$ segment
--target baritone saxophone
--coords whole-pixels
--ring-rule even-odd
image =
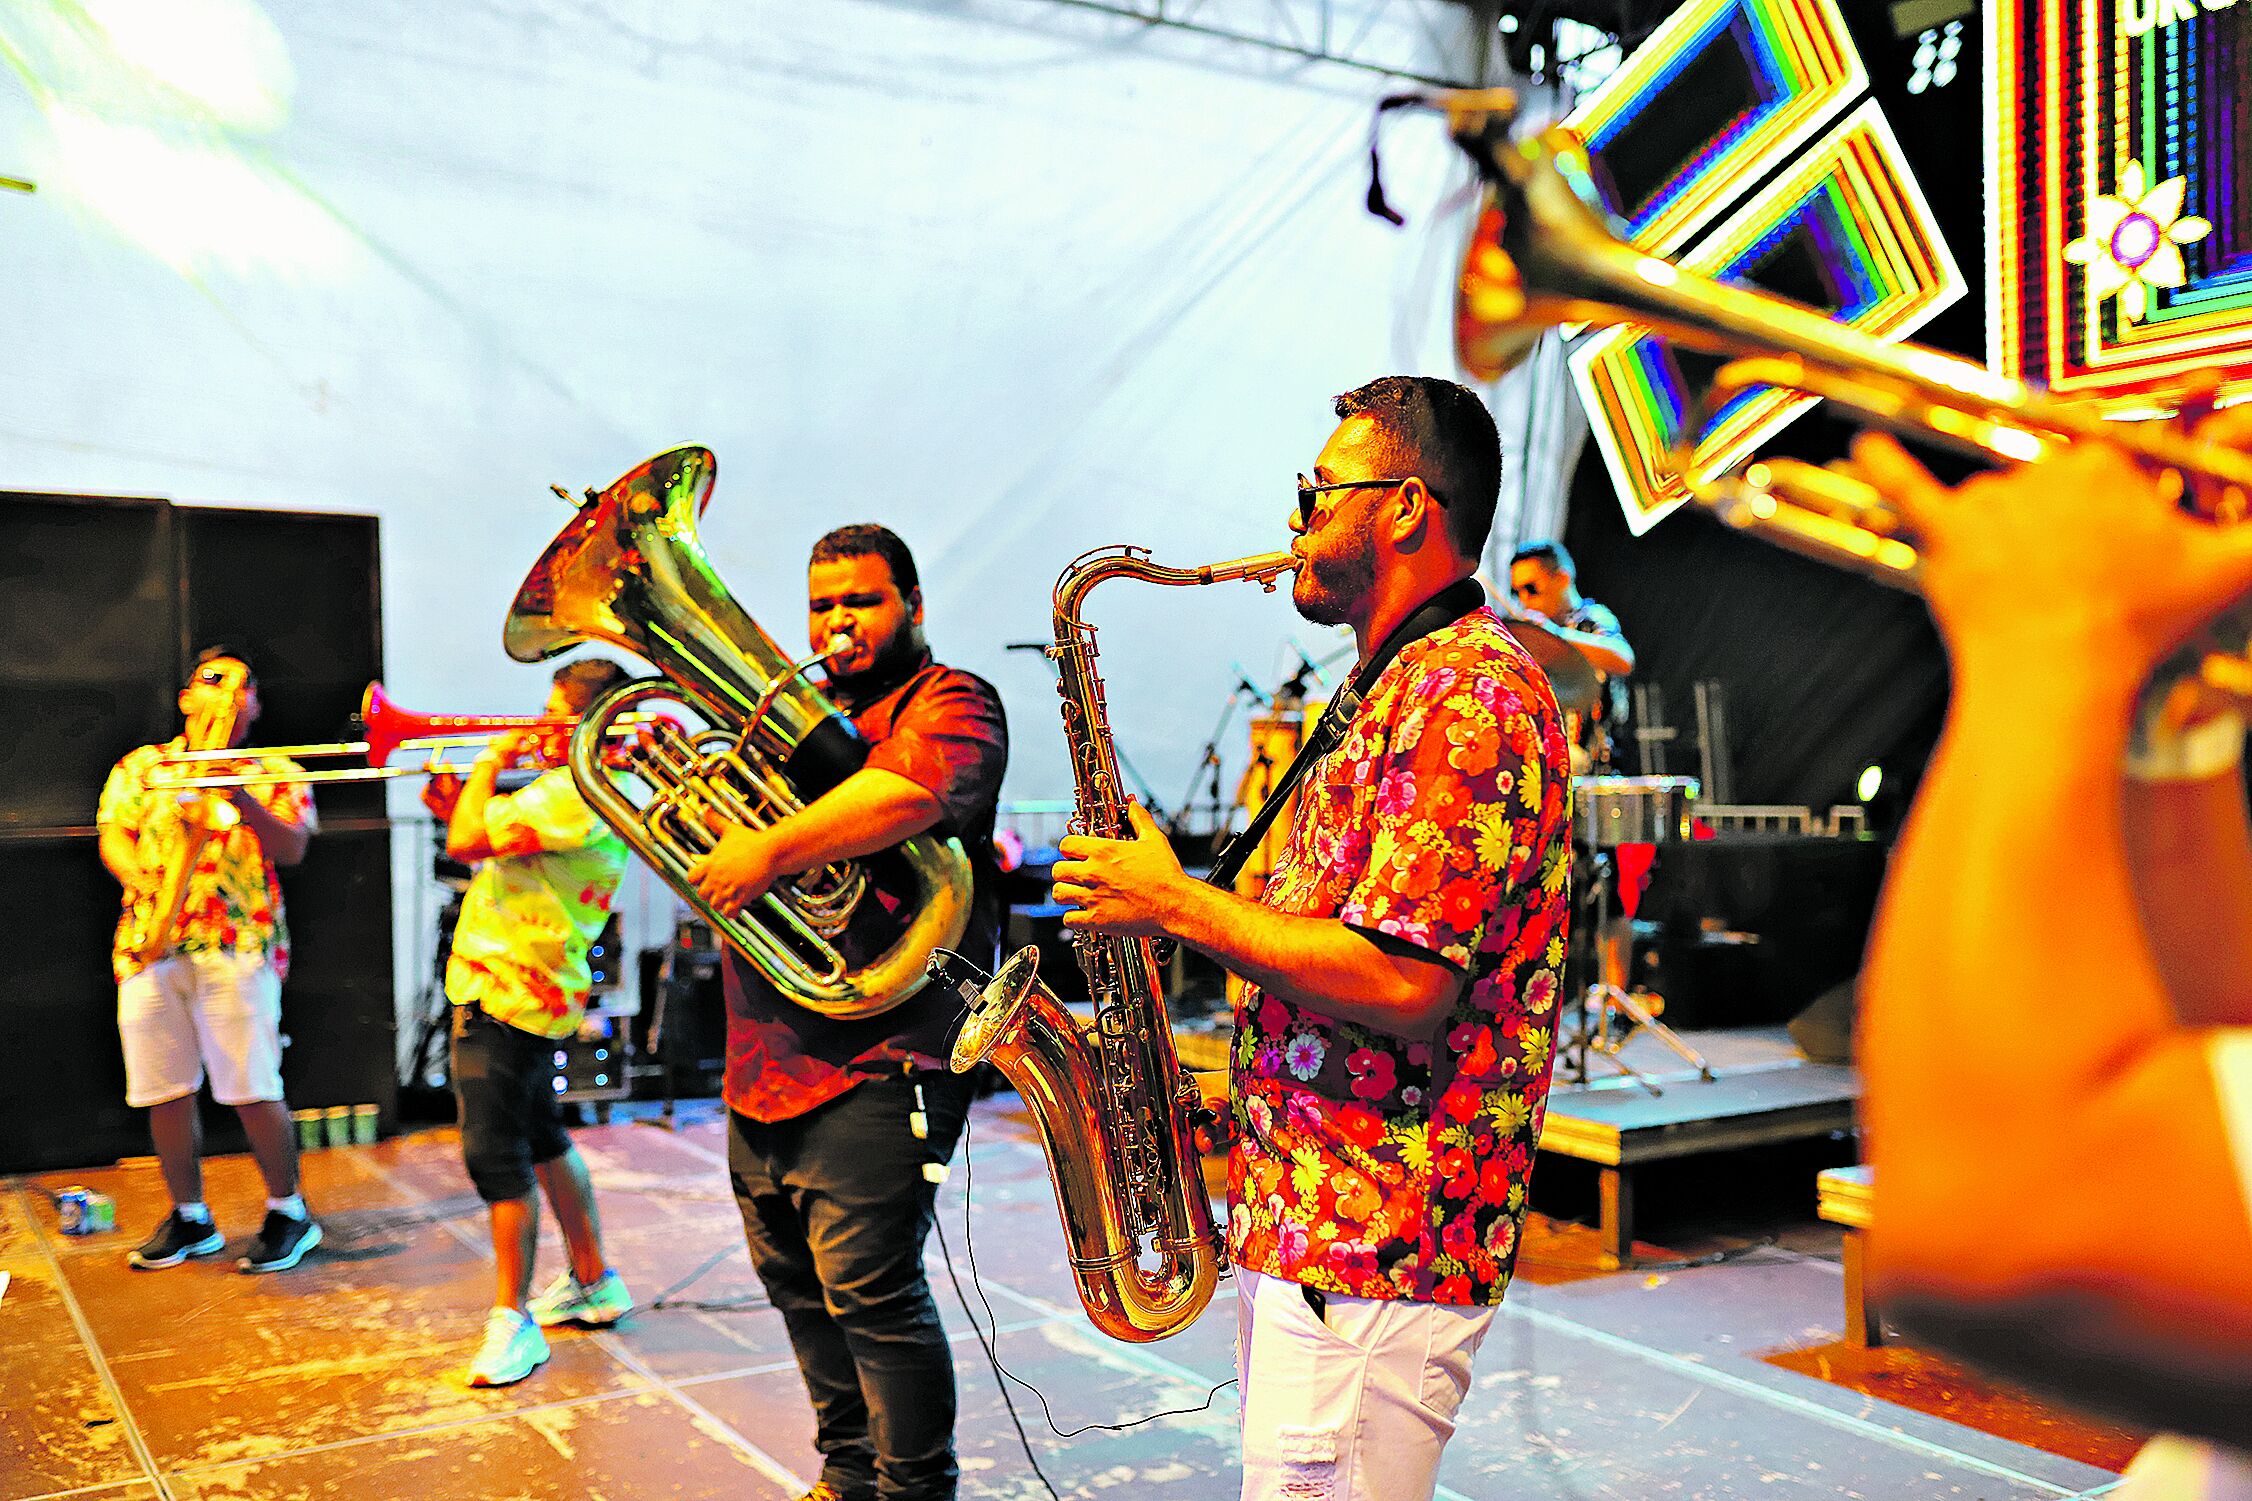
[[[1209,1302],[1225,1264],[1225,1238],[1213,1218],[1190,1128],[1200,1102],[1195,1084],[1178,1065],[1152,941],[1076,931],[1071,937],[1096,1010],[1094,1026],[1084,1029],[1038,978],[1036,948],[1020,949],[991,980],[958,956],[942,950],[932,959],[931,974],[958,990],[970,1007],[950,1060],[956,1073],[992,1061],[1019,1091],[1039,1130],[1052,1177],[1079,1297],[1096,1329],[1121,1341],[1148,1342],[1184,1329]],[[1055,586],[1051,659],[1057,665],[1065,734],[1074,768],[1075,804],[1070,833],[1106,838],[1132,837],[1115,747],[1096,661],[1095,631],[1083,618],[1084,597],[1098,583],[1118,576],[1174,587],[1248,580],[1270,589],[1299,564],[1284,551],[1186,570],[1152,564],[1143,548],[1113,547],[1086,553],[1068,566]]]

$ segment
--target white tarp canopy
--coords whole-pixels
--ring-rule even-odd
[[[1102,543],[1143,543],[1165,562],[1204,562],[1282,546],[1292,472],[1312,465],[1335,393],[1388,371],[1452,372],[1447,337],[1466,176],[1430,118],[1387,131],[1387,189],[1412,222],[1397,231],[1363,212],[1370,110],[1386,79],[1042,0],[779,3],[732,0],[498,0],[436,7],[395,0],[0,0],[0,173],[38,181],[36,195],[0,194],[0,290],[13,367],[0,400],[0,489],[165,495],[184,502],[380,514],[388,688],[412,708],[507,713],[537,706],[545,675],[502,656],[499,623],[517,582],[565,517],[548,484],[600,485],[655,451],[694,441],[720,457],[704,542],[737,595],[787,647],[801,640],[804,556],[824,529],[880,519],[917,551],[938,654],[993,680],[1009,704],[1016,743],[1007,796],[1060,799],[1070,790],[1046,664],[1005,644],[1046,638],[1050,584],[1071,556]],[[1178,797],[1230,687],[1343,645],[1252,588],[1165,591],[1118,583],[1093,598],[1120,740],[1166,802]],[[1460,70],[1463,44],[1437,45],[1428,6],[1355,10],[1363,36],[1398,22],[1397,50],[1436,74]],[[1578,426],[1546,396],[1535,424],[1565,456],[1510,466],[1549,508]],[[1497,404],[1511,449],[1527,423],[1506,392]],[[1523,531],[1505,495],[1503,541]]]

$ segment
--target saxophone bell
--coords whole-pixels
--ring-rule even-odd
[[[1204,1112],[1197,1086],[1179,1067],[1162,990],[1162,967],[1153,941],[1082,931],[1072,937],[1096,1012],[1093,1026],[1083,1027],[1039,979],[1037,950],[1022,948],[991,978],[954,953],[934,954],[929,973],[958,992],[969,1009],[950,1058],[957,1073],[989,1060],[1014,1085],[1042,1135],[1081,1304],[1098,1330],[1123,1341],[1154,1341],[1188,1326],[1208,1304],[1226,1264],[1225,1238],[1213,1218],[1193,1133]],[[1301,561],[1288,550],[1184,569],[1155,564],[1141,547],[1104,547],[1081,555],[1060,575],[1053,594],[1051,662],[1055,662],[1076,792],[1071,832],[1103,838],[1128,837],[1129,818],[1097,660],[1094,629],[1083,615],[1088,592],[1113,577],[1172,587],[1248,581],[1269,590]]]

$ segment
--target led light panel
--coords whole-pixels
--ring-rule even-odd
[[[2138,394],[2208,369],[2228,377],[2224,398],[2252,394],[2252,98],[2242,97],[2241,81],[2252,76],[2252,7],[2200,0],[2006,0],[1987,9],[1989,360],[1996,368],[2068,394],[2132,406]]]
[[[1622,68],[1587,96],[1563,124],[1589,148],[1598,185],[1635,245],[1661,255],[1673,252],[1767,171],[1812,137],[1867,86],[1866,72],[1832,0],[1689,0],[1637,48]]]
[[[1683,268],[1723,281],[1746,282],[1832,312],[1838,321],[1878,338],[1899,340],[1965,295],[1968,286],[1923,196],[1904,166],[1896,140],[1873,101],[1866,101],[1678,261]],[[1584,341],[1571,353],[1571,368],[1599,449],[1616,485],[1632,531],[1640,535],[1687,498],[1669,455],[1694,415],[1714,364],[1635,328],[1611,328]],[[1757,388],[1740,393],[1718,415],[1695,447],[1697,469],[1706,473],[1750,456],[1759,444],[1813,403],[1803,394]]]

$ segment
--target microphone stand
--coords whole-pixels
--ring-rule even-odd
[[[1194,810],[1200,786],[1209,785],[1209,806],[1214,827],[1210,832],[1216,848],[1224,836],[1221,789],[1222,760],[1219,747],[1246,695],[1256,705],[1264,707],[1273,703],[1238,666],[1238,677],[1224,704],[1218,720],[1203,747],[1178,812],[1167,824],[1168,834],[1175,836],[1186,834],[1189,816]],[[1225,815],[1231,822],[1234,809],[1230,807]]]

